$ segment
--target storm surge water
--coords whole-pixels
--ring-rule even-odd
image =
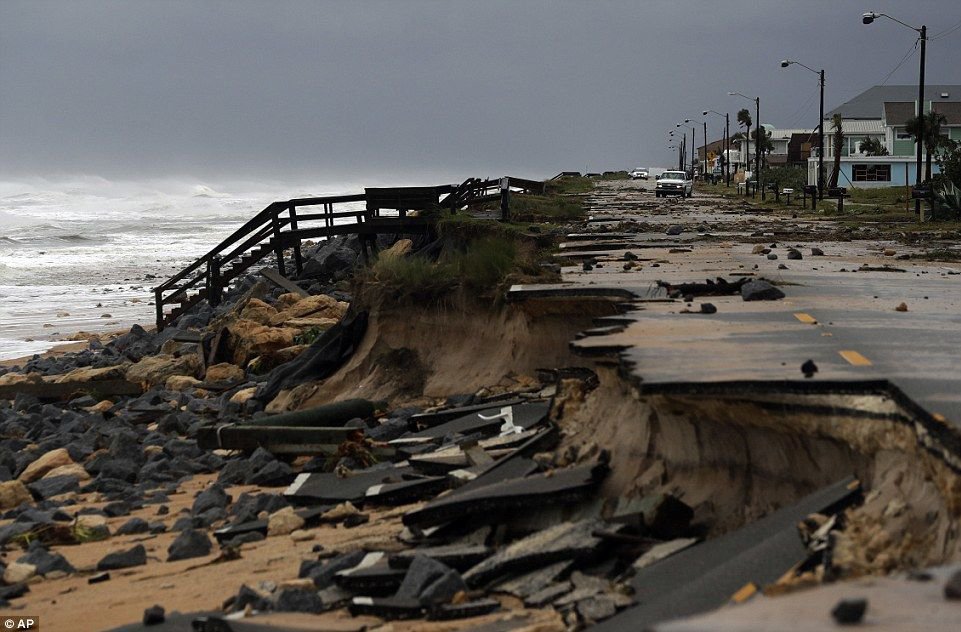
[[[137,322],[149,327],[154,321],[152,288],[209,250],[257,212],[275,200],[363,192],[363,185],[319,183],[219,183],[180,181],[120,182],[91,177],[64,181],[30,180],[0,183],[0,361],[41,352],[80,331],[99,332],[124,329]]]

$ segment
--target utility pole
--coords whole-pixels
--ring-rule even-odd
[[[730,177],[729,156],[730,144],[729,121],[729,113],[725,113],[725,152],[724,156],[725,176],[726,186],[730,188]]]
[[[756,167],[758,172],[757,179],[758,185],[761,190],[761,199],[765,201],[766,197],[763,180],[763,172],[761,162],[761,142],[763,130],[759,113],[759,96],[755,97],[756,107],[756,116],[757,120],[756,129],[758,137],[755,148],[756,160]]]
[[[704,151],[704,166],[702,174],[702,178],[706,179],[707,173],[707,145],[706,124],[706,120],[701,123],[703,123],[703,129]],[[713,179],[713,172],[712,177]]]
[[[921,189],[922,154],[925,135],[924,104],[925,65],[927,34],[926,24],[917,28],[885,13],[873,12],[867,12],[862,15],[862,23],[866,25],[870,24],[879,17],[885,17],[906,27],[918,33],[920,42],[920,60],[917,113],[919,124],[919,130],[917,139],[916,160],[916,173],[915,190]],[[919,221],[921,218],[921,197],[915,197],[915,211]]]
[[[819,127],[819,138],[818,177],[817,181],[819,194],[819,200],[823,200],[824,194],[824,169],[823,165],[824,143],[824,89],[825,85],[824,70],[820,69],[820,104]]]
[[[696,162],[695,152],[696,148],[696,138],[695,129],[696,128],[692,127],[692,134],[691,157],[691,164],[692,180],[693,178],[693,173],[695,168]]]
[[[921,188],[922,152],[922,146],[925,140],[924,97],[925,67],[925,56],[927,36],[926,25],[922,25],[920,29],[920,60],[919,83],[918,112],[919,120],[919,135],[917,147],[916,172],[916,189]],[[921,216],[921,197],[915,198],[915,213],[919,219]]]

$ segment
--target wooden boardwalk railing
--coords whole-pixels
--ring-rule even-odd
[[[407,216],[407,211],[446,208],[452,212],[492,197],[491,191],[499,191],[500,179],[484,180],[469,178],[460,185],[444,185],[433,187],[369,188],[361,194],[295,199],[271,203],[207,253],[154,289],[157,329],[161,330],[190,308],[206,299],[213,307],[219,304],[224,288],[270,253],[276,256],[278,272],[286,277],[284,250],[293,249],[294,263],[298,276],[302,271],[303,261],[301,244],[303,240],[347,235],[360,235],[366,257],[368,244],[379,234],[418,234],[432,232],[434,220],[426,217]],[[510,185],[525,192],[544,193],[544,183],[510,177]],[[365,202],[364,208],[338,209],[342,204]],[[397,215],[382,215],[384,209],[397,210]],[[305,212],[297,210],[318,206],[320,211]],[[177,305],[169,312],[164,308]]]

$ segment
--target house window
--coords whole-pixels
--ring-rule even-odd
[[[900,130],[895,133],[896,140],[912,140],[914,139],[913,135],[902,130]]]
[[[891,182],[891,166],[888,164],[853,164],[853,181],[858,182]]]

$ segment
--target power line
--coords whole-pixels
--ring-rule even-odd
[[[917,49],[918,45],[918,41],[915,41],[895,67],[886,75],[879,85],[885,85],[887,81],[913,54]]]
[[[807,100],[803,102],[801,106],[789,117],[790,123],[790,127],[794,128],[803,117],[805,117],[819,94],[820,86],[818,89],[810,94]]]
[[[961,28],[961,20],[958,23],[946,30],[936,34],[928,38],[930,42],[931,41],[936,40],[951,34]]]

